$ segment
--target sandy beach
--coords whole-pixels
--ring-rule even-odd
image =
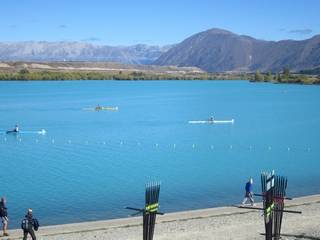
[[[175,239],[193,240],[198,239],[264,239],[264,224],[261,211],[256,211],[237,208],[232,206],[171,213],[158,217],[156,226],[154,239],[164,240]],[[142,217],[132,217],[129,218],[101,221],[70,224],[41,227],[37,233],[38,239],[58,240],[95,239],[130,239],[135,240],[142,239]],[[285,202],[288,209],[302,211],[302,214],[285,214],[283,219],[282,234],[282,239],[320,239],[320,195],[313,195],[299,198]],[[10,230],[10,237],[2,237],[1,239],[21,239],[22,234],[21,230]]]

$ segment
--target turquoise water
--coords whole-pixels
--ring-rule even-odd
[[[12,135],[0,134],[0,194],[7,196],[11,226],[17,226],[28,207],[32,207],[43,225],[122,217],[132,213],[122,208],[126,206],[142,207],[144,202],[144,185],[149,181],[162,181],[160,203],[162,211],[167,212],[210,207],[232,204],[242,200],[244,183],[250,175],[255,179],[255,191],[260,192],[259,174],[262,170],[273,170],[288,177],[288,194],[295,196],[320,193],[319,155],[320,121],[320,87],[314,86],[262,84],[239,81],[57,81],[53,82],[0,82],[0,129],[2,133],[19,123],[21,130],[32,131],[46,129],[47,135],[31,134]],[[235,119],[235,125],[188,124],[188,120],[205,120],[212,115],[218,120]],[[82,111],[86,107],[97,106],[119,106],[119,112],[103,111]]]

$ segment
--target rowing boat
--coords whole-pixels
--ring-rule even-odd
[[[232,120],[200,120],[192,121],[188,121],[189,124],[232,124],[234,123],[234,119],[230,119]]]
[[[98,107],[84,108],[82,109],[85,111],[99,111],[103,110],[114,111],[118,111],[118,107],[117,106],[115,107],[105,106],[107,107],[102,107],[96,106]]]
[[[6,134],[39,134],[44,135],[46,134],[46,130],[44,129],[43,129],[39,131],[19,131],[18,132],[16,131],[11,130],[13,131],[6,131]]]

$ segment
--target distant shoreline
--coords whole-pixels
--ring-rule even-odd
[[[254,73],[248,72],[231,72],[211,73],[205,72],[200,69],[193,67],[159,66],[149,65],[127,65],[114,63],[92,62],[7,62],[0,62],[0,81],[45,81],[82,80],[159,80],[246,80],[252,82],[263,82],[293,84],[320,84],[320,75],[316,75],[293,73],[261,73],[258,71]]]

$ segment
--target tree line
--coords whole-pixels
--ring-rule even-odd
[[[255,72],[254,77],[251,81],[260,82],[265,82],[284,83],[290,83],[311,84],[320,84],[320,75],[316,76],[317,75],[309,75],[303,74],[291,73],[289,68],[285,67],[282,72],[279,72],[273,73],[270,71],[266,73],[262,73],[258,70]]]
[[[289,68],[284,68],[282,72],[276,73],[269,72],[265,73],[258,71],[254,73],[211,73],[201,72],[179,73],[159,73],[136,71],[101,72],[95,71],[30,71],[27,69],[22,69],[17,72],[0,72],[0,80],[32,81],[35,80],[248,80],[258,82],[292,83],[311,84],[320,84],[320,76],[291,73]]]

